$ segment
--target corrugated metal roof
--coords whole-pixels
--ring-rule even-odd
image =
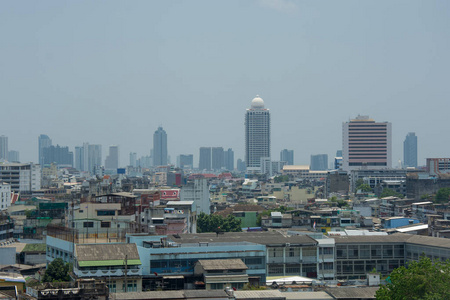
[[[128,261],[140,259],[136,244],[90,244],[88,245],[75,245],[75,256],[79,262],[86,261],[112,261],[117,260],[124,261],[126,256]]]
[[[249,268],[245,265],[245,263],[240,259],[214,259],[210,260],[198,260],[198,264],[202,266],[204,270],[223,270],[236,269],[240,269],[244,270]]]

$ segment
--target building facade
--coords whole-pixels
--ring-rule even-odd
[[[109,154],[106,158],[105,161],[105,168],[111,170],[116,170],[119,166],[119,146],[115,145],[109,147]]]
[[[294,150],[283,149],[280,153],[280,161],[285,161],[287,165],[294,165]]]
[[[167,165],[168,163],[167,157],[168,159],[167,135],[164,129],[160,126],[155,132],[153,136],[153,166],[160,166]]]
[[[199,170],[211,170],[212,165],[211,164],[211,147],[202,147],[200,148],[199,159]]]
[[[386,169],[391,168],[392,162],[392,144],[391,123],[387,122],[380,123],[366,116],[358,116],[348,122],[343,123],[343,156],[342,169],[348,171],[358,169]]]
[[[0,160],[8,160],[8,137],[3,135],[1,136],[0,137]]]
[[[310,169],[314,171],[323,171],[328,170],[328,155],[326,154],[318,154],[316,155],[311,155],[310,162]]]
[[[247,109],[245,117],[245,159],[247,171],[252,172],[260,172],[261,164],[261,158],[266,157],[271,157],[270,121],[270,114],[269,109],[264,108],[264,100],[257,95],[252,101],[250,109]]]
[[[193,154],[180,154],[177,159],[177,166],[180,168],[185,169],[185,168],[189,169],[193,169]]]
[[[36,165],[31,163],[26,164],[14,163],[9,163],[0,165],[0,180],[11,185],[11,191],[16,192],[30,192],[39,190],[41,187],[41,170],[40,165]]]
[[[51,146],[52,145],[52,141],[49,137],[48,135],[42,134],[38,137],[38,149],[39,163],[42,167],[44,163],[44,153],[43,149]]]
[[[404,141],[403,146],[404,155],[403,156],[403,161],[404,167],[412,167],[416,168],[418,165],[418,161],[417,156],[418,158],[417,145],[417,137],[414,132],[409,132],[411,133],[408,133]]]

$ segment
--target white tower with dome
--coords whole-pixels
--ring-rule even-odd
[[[261,171],[261,158],[270,158],[271,154],[270,139],[270,110],[265,108],[263,99],[258,95],[251,101],[251,108],[246,110],[245,123],[245,161],[248,172],[256,173]]]

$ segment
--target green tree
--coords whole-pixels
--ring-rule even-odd
[[[287,175],[282,175],[274,177],[274,181],[275,183],[288,182],[289,180],[289,176]]]
[[[387,188],[384,188],[382,194],[381,192],[380,198],[388,197],[392,196],[400,198],[404,198],[403,194],[397,192],[391,189]]]
[[[450,299],[450,261],[443,262],[439,261],[432,262],[429,258],[422,256],[419,261],[413,261],[408,263],[407,267],[403,266],[396,269],[391,273],[388,279],[389,283],[381,287],[376,293],[376,299]]]
[[[358,188],[357,186],[357,190],[361,190],[361,192],[370,192],[372,191],[372,187],[371,189],[370,185],[366,184],[361,184]]]
[[[447,188],[440,188],[436,194],[435,198],[435,202],[440,203],[444,203],[449,201],[450,199],[450,188],[446,187]]]
[[[355,183],[356,190],[358,190],[360,186],[364,184],[364,183],[363,179],[358,179]]]
[[[242,231],[241,226],[241,220],[237,218],[232,215],[228,215],[227,217],[223,217],[219,215],[214,214],[210,215],[204,214],[206,213],[201,213],[197,220],[197,232],[201,233],[206,232],[238,232]]]
[[[71,270],[71,265],[68,263],[64,263],[64,261],[60,258],[56,258],[49,264],[46,270],[45,274],[43,278],[43,282],[65,282],[70,281],[69,271]]]

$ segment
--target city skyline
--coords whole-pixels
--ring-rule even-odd
[[[250,99],[258,93],[268,103],[272,113],[272,157],[283,149],[292,149],[295,153],[295,164],[308,164],[310,154],[327,153],[331,159],[342,144],[341,123],[358,114],[369,115],[376,120],[393,123],[393,168],[403,156],[402,138],[409,132],[415,132],[420,139],[418,165],[424,165],[426,157],[447,157],[449,142],[441,139],[450,133],[446,120],[445,109],[437,110],[431,123],[423,113],[433,107],[447,107],[450,89],[446,83],[450,70],[450,29],[447,25],[450,4],[444,1],[372,2],[351,1],[340,3],[330,1],[308,2],[276,1],[167,2],[161,1],[127,3],[112,1],[106,5],[84,1],[55,3],[6,1],[2,3],[0,32],[4,38],[4,47],[0,48],[2,102],[1,135],[7,135],[9,148],[20,152],[20,160],[37,162],[36,137],[45,133],[57,144],[67,146],[73,151],[74,147],[85,142],[103,145],[102,154],[105,158],[108,145],[119,145],[122,153],[120,165],[127,165],[127,153],[136,152],[139,157],[149,154],[153,146],[149,135],[161,123],[168,133],[169,154],[173,159],[182,153],[194,153],[194,165],[198,164],[198,148],[203,145],[222,145],[235,150],[235,159],[244,159],[244,138],[242,117]]]

